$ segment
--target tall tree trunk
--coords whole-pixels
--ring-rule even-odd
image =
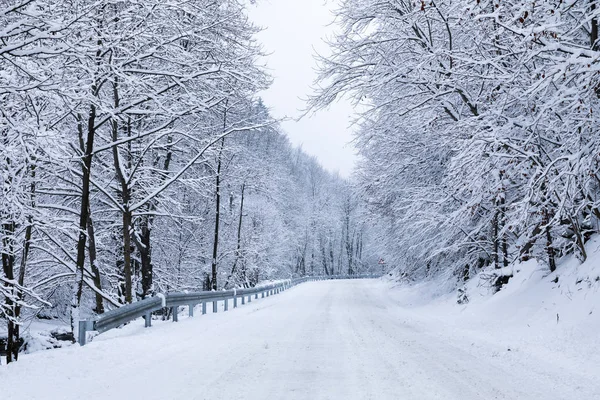
[[[131,229],[132,227],[132,214],[130,210],[130,203],[131,191],[129,186],[128,179],[120,156],[118,144],[112,145],[113,161],[117,179],[120,185],[120,190],[122,205],[122,232],[123,254],[124,301],[130,304],[133,300],[132,282],[133,278],[131,257],[132,249]],[[114,108],[118,109],[120,105],[119,88],[119,80],[117,76],[112,81]],[[119,125],[117,120],[114,117],[111,122],[112,137],[112,141],[116,143],[119,139],[118,135]]]
[[[24,300],[24,292],[20,289],[24,287],[26,270],[32,236],[33,224],[33,216],[30,214],[27,218],[27,225],[25,231],[24,241],[18,275],[17,279],[18,289],[14,290],[17,300],[14,306],[13,321],[8,321],[9,327],[9,339],[12,339],[8,345],[8,349],[12,354],[14,361],[18,361],[18,356],[20,345],[20,329],[19,320],[21,312],[21,305]],[[35,199],[36,185],[35,180],[36,172],[36,167],[34,163],[30,168],[32,182],[30,186],[30,198],[32,210],[35,207]],[[12,336],[10,333],[12,329]]]
[[[341,275],[342,273],[343,267],[343,263],[344,243],[344,234],[343,229],[342,227],[342,232],[340,238],[340,244],[338,262],[338,269],[337,273]]]
[[[542,223],[545,227],[546,242],[545,246],[548,259],[549,268],[551,272],[554,272],[556,269],[555,250],[553,246],[553,240],[552,236],[550,223],[551,217],[550,213],[547,207],[542,211],[543,215],[543,219]]]
[[[125,303],[132,303],[133,299],[133,294],[132,279],[133,275],[132,270],[131,255],[132,251],[131,242],[131,233],[132,217],[131,212],[127,209],[125,209],[122,215],[123,227],[123,240],[124,262],[123,270],[125,282]]]
[[[97,111],[95,103],[91,102],[88,116],[86,142],[83,141],[84,131],[84,124],[82,115],[77,115],[80,146],[83,152],[82,163],[82,175],[81,200],[79,217],[79,232],[77,245],[76,272],[77,289],[71,305],[71,328],[74,337],[77,337],[77,332],[78,328],[76,320],[79,319],[79,311],[83,290],[85,267],[85,258],[87,235],[87,228],[90,205],[90,190],[91,174],[94,146],[94,141],[96,134],[96,123]],[[101,63],[103,41],[99,38],[96,43],[97,47],[95,56],[97,69],[98,71]],[[100,84],[97,77],[95,77],[91,87],[91,94],[95,99],[98,95]]]
[[[71,311],[70,320],[73,337],[77,337],[79,313],[83,292],[86,244],[87,240],[87,227],[89,215],[90,203],[90,187],[94,140],[96,131],[95,123],[96,119],[96,106],[91,103],[87,126],[87,135],[84,154],[82,160],[82,181],[79,226],[78,224],[79,232],[77,245],[76,274],[77,289],[75,295],[71,302]],[[79,121],[78,126],[80,137],[80,143],[83,147],[83,121],[79,115]],[[96,96],[97,88],[97,84],[92,85],[92,91]],[[97,57],[101,56],[98,50]]]
[[[156,211],[157,207],[157,201],[151,201],[148,206],[148,215],[142,217],[140,222],[141,228],[138,242],[136,235],[132,235],[140,253],[141,265],[141,279],[142,291],[141,298],[143,299],[152,295],[154,290],[153,279],[152,247],[151,236],[154,219],[152,212]],[[164,173],[161,182],[165,181],[170,167],[170,163],[172,159],[172,136],[169,134],[167,141],[167,152],[163,166]]]
[[[353,275],[354,271],[353,272],[354,239],[354,234],[350,235],[349,228],[349,215],[346,216],[346,250],[348,266],[347,267],[347,275]]]
[[[140,238],[140,243],[137,247],[140,254],[141,264],[141,279],[142,291],[141,298],[143,299],[151,295],[153,291],[153,270],[151,250],[151,218],[144,218],[141,223]]]
[[[506,235],[503,235],[502,239],[501,240],[502,247],[503,261],[503,267],[507,268],[509,264],[508,251],[508,245]]]
[[[320,241],[321,252],[322,262],[323,272],[326,276],[330,275],[328,268],[327,258],[326,249],[326,243],[325,241],[322,237]]]
[[[492,239],[493,249],[494,269],[500,269],[499,258],[499,239],[498,235],[499,229],[499,212],[496,204],[496,209],[493,216],[492,221]]]
[[[78,284],[75,307],[79,308],[83,291],[84,270],[87,235],[87,228],[90,206],[90,187],[94,140],[96,131],[95,125],[96,115],[96,107],[93,103],[90,108],[87,126],[87,136],[85,146],[85,151],[82,160],[82,183],[78,240],[77,247],[77,255],[76,262],[78,274],[77,280]],[[80,132],[80,138],[83,139],[83,121],[80,120],[79,126]],[[96,91],[96,85],[93,85],[92,92]]]
[[[241,237],[243,217],[244,198],[245,188],[245,182],[241,188],[241,196],[239,217],[238,221],[237,234],[237,245],[235,253],[235,259],[230,273],[224,286],[225,289],[227,289],[231,279],[235,276],[237,265],[241,257]],[[244,279],[245,282],[245,276]]]
[[[88,249],[90,266],[92,273],[93,282],[95,286],[98,290],[95,294],[95,299],[96,305],[94,311],[98,314],[104,313],[103,298],[101,294],[98,292],[102,290],[101,276],[100,271],[97,264],[97,253],[95,237],[95,231],[92,216],[90,210],[88,213],[88,223],[87,227],[88,239]]]
[[[598,22],[597,18],[592,18],[591,22],[590,39],[590,45],[593,50],[597,51],[600,46],[599,47],[598,38]],[[590,9],[592,13],[595,12],[596,8],[596,4],[597,0],[591,0],[590,3]]]
[[[14,251],[14,236],[16,228],[15,221],[5,222],[2,226],[2,261],[3,273],[7,281],[4,284],[6,292],[11,294],[5,297],[6,312],[8,328],[7,347],[7,364],[18,360],[18,328],[16,324],[15,308],[16,290],[14,283],[14,264],[15,260]]]
[[[521,248],[519,253],[519,257],[521,261],[526,261],[530,259],[532,249],[536,242],[539,236],[542,232],[542,223],[538,223],[533,229],[529,239]]]
[[[217,267],[219,234],[221,191],[221,180],[222,158],[222,154],[224,147],[224,138],[222,138],[217,163],[216,185],[215,194],[216,198],[215,203],[215,214],[214,237],[211,270],[212,275],[211,284],[211,290],[218,290],[217,279]]]
[[[329,251],[331,274],[334,275],[335,275],[335,268],[334,249],[334,242],[330,237],[329,242]]]

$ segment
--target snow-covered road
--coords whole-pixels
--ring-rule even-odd
[[[35,353],[8,367],[0,367],[0,388],[10,388],[8,399],[161,399],[360,399],[459,400],[522,399],[535,400],[570,399],[585,400],[600,399],[600,384],[595,374],[598,370],[559,355],[545,354],[540,358],[539,351],[528,352],[527,348],[509,349],[483,334],[460,330],[428,315],[421,315],[396,303],[389,285],[373,280],[326,281],[303,284],[279,295],[253,302],[232,311],[182,320],[178,323],[163,323],[146,330],[136,325],[100,336],[87,346]]]

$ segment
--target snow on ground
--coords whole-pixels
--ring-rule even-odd
[[[70,328],[67,322],[58,319],[40,320],[36,319],[25,321],[21,327],[22,338],[26,343],[24,353],[27,354],[39,351],[64,347],[72,346]],[[6,326],[0,326],[0,338],[6,339],[7,335]],[[6,363],[6,356],[0,356],[0,366]]]
[[[468,400],[509,399],[546,400],[561,399],[596,400],[600,398],[600,357],[598,353],[598,313],[593,313],[593,306],[599,304],[597,285],[573,293],[575,286],[566,283],[579,273],[588,276],[591,269],[562,275],[560,289],[534,265],[523,266],[503,292],[493,296],[478,296],[475,283],[470,287],[471,303],[466,306],[457,306],[454,296],[424,296],[437,288],[433,283],[401,287],[379,280],[322,281],[303,284],[276,296],[257,300],[231,311],[181,319],[179,323],[162,322],[147,330],[137,323],[99,336],[83,348],[73,347],[24,355],[18,363],[0,367],[0,381],[3,387],[10,387],[11,399],[107,399],[117,397],[152,399],[283,399],[351,399]],[[556,312],[561,316],[558,323],[550,317]]]
[[[513,266],[514,276],[502,290],[492,296],[486,277],[478,277],[469,281],[466,287],[469,305],[456,305],[456,292],[450,293],[442,288],[443,282],[427,282],[410,286],[405,286],[393,291],[392,299],[408,313],[418,314],[417,318],[426,315],[433,323],[444,325],[447,334],[474,336],[488,342],[495,342],[500,349],[513,352],[525,351],[529,354],[534,354],[544,362],[559,362],[565,368],[578,367],[590,377],[600,378],[600,238],[596,237],[587,246],[589,257],[583,265],[572,255],[560,261],[557,271],[551,274],[546,267],[533,260]],[[397,287],[397,283],[389,282],[391,288]]]

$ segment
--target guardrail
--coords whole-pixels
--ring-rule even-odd
[[[331,276],[309,277],[290,279],[274,284],[249,288],[220,291],[209,291],[189,293],[174,293],[162,294],[120,307],[107,312],[93,319],[79,321],[78,341],[81,346],[86,344],[88,332],[95,331],[102,333],[118,327],[141,317],[145,318],[145,327],[150,327],[153,312],[166,308],[172,309],[172,321],[177,323],[179,307],[187,305],[189,317],[194,317],[194,307],[200,304],[202,305],[202,315],[207,313],[207,303],[212,303],[213,313],[217,312],[219,300],[224,302],[224,311],[228,311],[229,305],[229,300],[233,300],[233,307],[236,308],[241,301],[242,306],[246,301],[251,302],[253,295],[256,300],[259,295],[263,298],[279,293],[299,284],[310,281],[346,279],[358,279],[375,278],[377,275],[362,274],[346,276],[339,275]]]

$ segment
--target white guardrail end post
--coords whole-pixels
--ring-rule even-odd
[[[80,346],[84,346],[86,344],[87,340],[87,333],[88,331],[92,331],[94,329],[94,325],[93,321],[83,320],[84,321],[79,321],[79,325],[78,340]]]

